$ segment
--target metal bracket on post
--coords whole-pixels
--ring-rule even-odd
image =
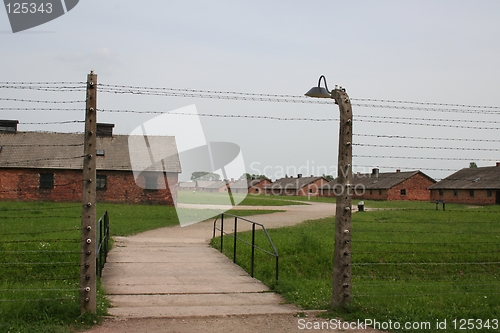
[[[80,307],[81,313],[90,312],[96,313],[96,278],[96,229],[96,158],[96,127],[97,117],[96,113],[97,107],[97,75],[92,72],[87,76],[86,108],[85,115],[84,147],[82,193],[82,211],[81,234],[80,286]]]

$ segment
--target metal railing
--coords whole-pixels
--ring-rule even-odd
[[[255,256],[255,249],[259,250],[274,257],[275,257],[275,276],[276,282],[278,282],[279,274],[279,257],[278,252],[267,231],[264,225],[235,215],[225,213],[221,213],[214,221],[213,234],[214,239],[216,236],[216,230],[220,230],[220,252],[223,252],[223,248],[224,234],[234,238],[233,253],[233,262],[236,263],[237,242],[238,240],[246,244],[251,246],[251,258],[250,275],[254,278]],[[256,226],[262,227],[261,228],[268,240],[273,252],[268,251],[256,245],[255,244],[255,238]],[[251,235],[251,243],[241,238],[237,237],[238,227],[238,220],[252,224]],[[234,218],[234,229],[233,233],[228,233],[224,232],[224,217],[229,217]],[[216,226],[220,217],[220,228]]]
[[[96,254],[96,273],[97,277],[102,277],[102,270],[106,262],[107,256],[109,249],[109,216],[107,211],[105,211],[98,221],[97,224],[97,231]]]

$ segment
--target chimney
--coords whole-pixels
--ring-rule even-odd
[[[297,178],[302,178],[302,174],[297,174]]]
[[[372,176],[377,177],[378,177],[379,173],[379,169],[377,168],[373,168],[372,171]]]
[[[97,127],[97,131],[96,136],[101,137],[112,137],[113,135],[113,129],[115,125],[114,124],[104,123],[97,123],[96,126]]]
[[[398,173],[402,170],[398,169],[397,168],[396,173]]]
[[[18,120],[0,120],[0,133],[17,133],[17,126],[19,122]]]

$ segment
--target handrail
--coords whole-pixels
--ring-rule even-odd
[[[233,253],[233,262],[236,263],[236,259],[237,239],[244,243],[252,247],[251,258],[251,266],[250,273],[251,277],[254,277],[255,248],[263,252],[275,257],[276,264],[275,265],[275,274],[276,282],[278,282],[279,274],[279,257],[278,252],[267,231],[264,225],[260,223],[238,216],[231,214],[225,213],[221,213],[216,217],[214,221],[213,234],[214,239],[216,235],[216,230],[220,230],[220,252],[223,252],[223,239],[224,235],[232,236],[234,240]],[[252,224],[252,239],[251,243],[237,237],[238,225],[238,219]],[[256,225],[261,227],[269,242],[272,248],[273,252],[268,251],[256,245],[255,244],[255,233]],[[224,233],[224,216],[234,217],[234,231],[233,235],[229,233]],[[220,216],[220,228],[217,227],[217,222]]]
[[[107,256],[109,249],[109,216],[106,210],[99,219],[97,223],[97,231],[96,254],[96,273],[97,277],[101,277],[103,268],[106,262]]]

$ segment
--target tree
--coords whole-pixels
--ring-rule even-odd
[[[254,174],[245,173],[239,178],[244,179],[250,180],[255,179],[265,179],[269,180],[269,178],[268,177],[264,175],[260,175]]]
[[[322,176],[329,181],[331,181],[335,179],[333,175],[327,175],[323,174]]]
[[[470,162],[469,168],[478,168],[477,164],[474,162]]]
[[[208,172],[202,171],[192,172],[191,180],[206,180],[219,181],[221,177],[219,174],[215,173]]]

